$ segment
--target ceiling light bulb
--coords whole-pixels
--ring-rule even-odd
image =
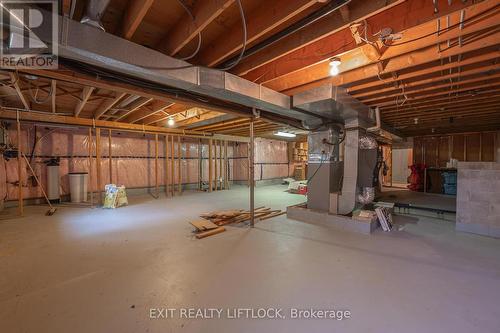
[[[332,66],[331,65],[330,70],[329,72],[330,76],[335,76],[339,74],[339,70],[338,66]]]
[[[175,123],[174,119],[172,118],[168,118],[167,122],[168,126],[173,126]]]
[[[341,62],[340,58],[336,57],[335,57],[331,59],[330,62],[330,66],[334,66],[338,67],[341,63]]]

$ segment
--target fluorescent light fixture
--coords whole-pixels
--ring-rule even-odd
[[[167,122],[168,126],[173,126],[175,124],[175,120],[172,118],[168,118]]]
[[[335,57],[331,59],[329,64],[330,68],[330,70],[329,72],[331,76],[335,76],[339,74],[339,67],[341,63],[341,62],[340,58],[336,57]]]
[[[296,134],[287,132],[277,131],[279,132],[274,133],[274,135],[283,137],[287,137],[292,138],[296,137]]]

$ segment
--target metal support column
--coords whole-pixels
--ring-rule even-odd
[[[255,185],[254,176],[254,118],[252,117],[250,121],[250,141],[249,146],[250,144],[249,151],[249,174],[250,196],[250,224],[253,228],[255,220],[254,201],[254,189]]]

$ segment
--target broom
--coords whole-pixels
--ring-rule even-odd
[[[50,208],[45,214],[46,216],[50,216],[54,214],[55,213],[57,209],[51,205],[50,200],[49,200],[47,195],[41,183],[37,177],[27,158],[24,153],[20,152],[22,155],[32,173],[37,183],[40,187],[45,198]]]

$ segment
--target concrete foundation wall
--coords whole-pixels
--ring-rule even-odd
[[[463,231],[500,238],[500,163],[488,162],[459,162],[458,167],[457,204],[457,211],[456,230]]]

